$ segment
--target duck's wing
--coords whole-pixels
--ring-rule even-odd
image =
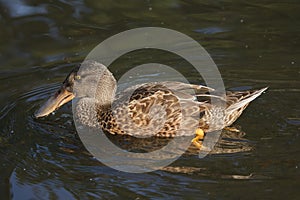
[[[116,97],[115,105],[112,110],[117,117],[117,122],[124,131],[125,134],[138,136],[137,135],[149,136],[152,135],[163,137],[172,137],[176,135],[193,135],[195,129],[199,124],[199,119],[201,108],[198,101],[197,102],[196,94],[204,94],[214,89],[204,86],[187,84],[178,82],[171,82],[148,83],[132,87],[125,90]],[[185,130],[185,134],[183,131],[179,133],[178,130]],[[185,129],[193,129],[193,131],[189,131]]]
[[[188,98],[194,98],[196,95],[203,94],[214,91],[214,89],[206,86],[201,85],[189,84],[181,82],[171,81],[166,81],[162,82],[153,82],[132,86],[126,89],[120,94],[118,94],[116,98],[121,98],[124,94],[128,93],[137,94],[148,92],[147,93],[159,90],[168,90],[178,94],[179,96],[185,99]],[[189,96],[186,95],[191,95]]]

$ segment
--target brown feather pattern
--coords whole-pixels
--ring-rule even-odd
[[[200,128],[207,132],[221,129],[232,124],[238,118],[249,103],[237,109],[229,114],[226,112],[227,108],[244,100],[261,91],[251,91],[237,92],[227,91],[225,97],[216,97],[223,99],[226,103],[225,110],[221,111],[219,107],[211,105],[211,98],[215,98],[207,92],[213,90],[206,87],[200,91],[201,86],[195,85],[191,85],[187,88],[182,85],[178,82],[167,82],[173,86],[168,87],[163,83],[148,83],[143,85],[135,86],[126,90],[115,98],[119,103],[108,110],[98,109],[99,123],[104,130],[112,134],[122,134],[147,137],[149,136],[168,137],[172,137],[186,135],[194,135],[190,128]],[[175,94],[186,89],[191,89],[196,90],[194,95],[183,93],[186,99],[181,99]],[[224,123],[218,124],[218,119],[214,118],[217,112],[223,112],[224,116]],[[127,103],[123,101],[119,101],[125,93],[134,90]],[[205,96],[205,100],[200,100],[195,97],[201,95]],[[154,108],[155,115],[149,115]],[[169,88],[176,88],[175,92]],[[156,127],[160,127],[158,130]],[[125,117],[127,115],[130,117]]]

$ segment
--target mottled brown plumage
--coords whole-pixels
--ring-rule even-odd
[[[194,135],[197,128],[201,129],[205,132],[219,130],[231,125],[241,114],[251,101],[258,97],[266,88],[254,91],[247,91],[237,92],[229,91],[224,95],[212,94],[214,89],[205,86],[189,84],[178,82],[156,82],[137,85],[126,89],[120,93],[115,94],[116,82],[113,76],[104,65],[93,61],[86,61],[81,64],[80,70],[77,68],[69,74],[59,92],[53,96],[59,96],[62,91],[66,90],[69,96],[71,92],[77,99],[77,105],[75,109],[75,118],[82,122],[84,125],[97,128],[101,128],[112,134],[130,135],[140,137],[147,137],[151,136],[166,137],[185,136]],[[44,116],[50,113],[63,104],[63,100],[57,103],[53,103],[51,98],[36,114],[36,117]],[[85,88],[95,87],[95,93],[90,93]],[[91,114],[93,105],[96,111],[95,114]],[[78,88],[74,95],[74,87]],[[85,84],[95,84],[88,86]]]
[[[214,107],[211,103],[209,94],[204,93],[209,98],[199,103],[196,99],[180,99],[167,87],[160,83],[149,83],[139,87],[131,96],[128,104],[124,103],[125,104],[118,103],[114,109],[103,110],[99,108],[98,110],[99,122],[102,128],[112,134],[122,134],[152,136],[153,134],[153,128],[159,125],[164,118],[165,120],[163,128],[156,130],[155,136],[164,137],[170,137],[186,135],[193,135],[195,132],[184,132],[176,133],[179,128],[183,116],[190,118],[184,121],[191,122],[186,129],[188,131],[192,126],[196,126],[204,130],[205,132],[218,130],[230,125],[240,116],[242,112],[248,105],[248,103],[231,112],[226,112],[230,107],[252,96],[252,95],[260,93],[260,91],[230,92],[226,92],[226,102],[224,114],[225,118],[224,125],[220,125],[215,127],[209,124],[215,125],[217,120],[214,116],[214,112],[218,111],[219,107]],[[151,119],[149,113],[152,107],[158,105],[164,108],[158,111],[165,112],[165,115]],[[132,120],[137,127],[144,130],[137,134],[137,130],[133,132],[128,120]],[[129,113],[129,118],[121,117]],[[190,85],[195,88],[202,86]],[[150,123],[154,124],[150,130]],[[181,83],[172,82],[176,85]]]

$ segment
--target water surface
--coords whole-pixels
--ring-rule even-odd
[[[0,106],[1,129],[0,134],[0,188],[1,196],[6,199],[160,199],[206,199],[210,198],[223,199],[283,198],[294,199],[299,197],[300,175],[299,131],[300,127],[299,105],[300,97],[300,23],[300,4],[296,1],[290,0],[280,3],[265,0],[248,2],[234,1],[178,1],[174,0],[158,1],[100,1],[82,0],[34,1],[16,0],[10,1],[0,0],[0,87],[1,91]],[[187,154],[165,169],[143,174],[129,174],[113,170],[97,161],[86,151],[77,134],[72,119],[71,104],[66,105],[49,117],[37,120],[33,116],[34,111],[58,88],[60,83],[74,66],[81,62],[88,53],[98,44],[110,36],[129,29],[149,26],[155,26],[173,29],[188,35],[200,43],[210,54],[218,66],[226,88],[234,90],[259,88],[269,86],[269,90],[254,102],[249,107],[235,124],[244,134],[231,139],[226,139],[226,130],[215,151],[204,159],[198,159],[197,154]],[[130,67],[147,62],[155,62],[167,64],[181,69],[190,81],[196,83],[203,83],[202,79],[187,69],[187,63],[177,57],[157,51],[137,52],[134,58],[130,55],[125,56],[114,64],[114,76],[119,77]]]

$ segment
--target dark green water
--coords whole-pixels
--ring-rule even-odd
[[[74,0],[70,1],[8,0],[0,0],[0,86],[1,90],[0,107],[0,187],[1,199],[176,199],[299,199],[300,175],[300,109],[299,105],[300,99],[300,5],[298,1],[287,0],[284,4],[271,1],[186,1],[167,0],[163,1],[108,1]],[[248,89],[269,86],[269,90],[254,102],[249,107],[235,124],[246,133],[243,139],[232,142],[228,145],[224,142],[219,144],[220,152],[212,153],[204,159],[198,159],[197,155],[185,155],[166,169],[144,174],[130,174],[113,170],[92,158],[85,149],[76,133],[72,117],[71,104],[66,105],[55,114],[40,120],[33,119],[33,114],[43,101],[58,88],[59,84],[76,64],[80,63],[95,46],[110,36],[129,29],[153,26],[174,29],[191,37],[200,43],[210,54],[218,66],[226,88],[233,89]],[[185,63],[169,55],[164,55],[159,52],[150,52],[139,59],[132,59],[128,56],[116,63],[116,75],[131,66],[147,61],[154,61],[185,67]],[[202,83],[202,79],[189,72],[187,77],[194,82]]]

